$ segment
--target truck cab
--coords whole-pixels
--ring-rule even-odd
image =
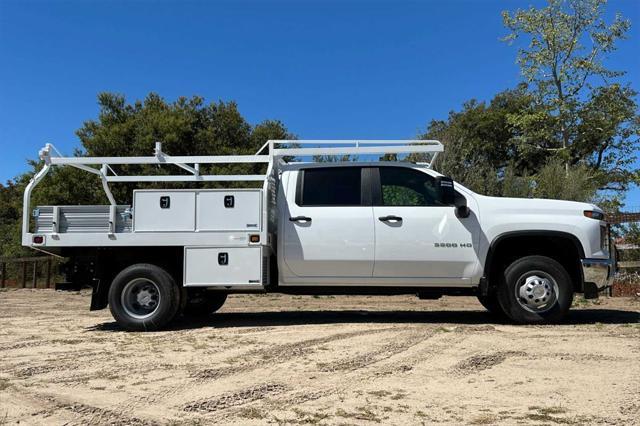
[[[67,257],[67,282],[73,289],[87,283],[93,287],[91,310],[109,307],[119,324],[130,330],[153,330],[163,327],[178,315],[209,314],[221,307],[229,293],[272,292],[295,294],[414,294],[427,300],[446,295],[475,295],[492,314],[522,324],[559,322],[566,316],[576,292],[592,298],[609,285],[615,268],[603,211],[593,204],[555,200],[499,198],[480,195],[432,169],[433,160],[444,147],[437,141],[268,141],[268,155],[170,157],[157,146],[154,157],[68,159],[51,155],[51,147],[40,152],[46,167],[36,175],[25,191],[25,212],[29,211],[30,192],[52,165],[80,165],[101,177],[110,206],[39,206],[34,210],[35,232],[30,232],[30,217],[23,218],[23,245]],[[131,205],[118,205],[109,192],[110,182],[192,181],[196,182],[241,180],[261,183],[261,189],[142,189],[134,191]],[[431,161],[426,164],[397,161],[291,161],[299,157],[340,154],[369,156],[373,153],[430,153]],[[108,174],[108,164],[174,164],[194,175],[116,176]],[[237,176],[199,175],[198,163],[266,162],[266,174]],[[306,147],[320,142],[321,148]],[[89,165],[102,164],[100,171]],[[296,147],[276,147],[294,143]]]
[[[455,201],[460,206],[466,206],[469,213],[461,216],[457,207],[443,199],[442,184],[454,184],[431,170],[408,163],[363,163],[330,165],[318,164],[293,166],[284,170],[279,188],[278,207],[279,214],[278,237],[279,268],[282,285],[431,286],[467,287],[478,282],[477,274],[481,272],[477,250],[480,236],[479,226],[475,201],[468,190],[460,185],[455,185]]]

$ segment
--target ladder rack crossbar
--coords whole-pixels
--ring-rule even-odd
[[[119,183],[126,182],[220,182],[243,181],[263,181],[266,179],[266,175],[138,175],[136,176],[107,176],[106,178],[107,182]]]
[[[230,155],[228,156],[182,156],[160,157],[151,156],[143,157],[49,157],[50,164],[57,165],[72,165],[76,164],[85,165],[100,165],[104,164],[113,165],[119,165],[134,164],[143,165],[148,164],[157,165],[168,164],[166,165],[190,164],[220,164],[243,163],[269,163],[271,158],[267,155]]]
[[[306,139],[308,140],[274,140],[270,142],[280,145],[282,144],[293,145],[376,145],[374,144],[383,145],[414,145],[414,144],[430,146],[443,146],[438,140],[312,140]]]
[[[412,145],[407,145],[403,146],[370,146],[346,147],[303,148],[273,149],[273,156],[303,156],[326,155],[337,155],[341,154],[345,155],[370,154],[387,154],[410,153],[433,153],[444,151],[439,147]]]

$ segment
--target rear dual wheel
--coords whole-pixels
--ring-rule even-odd
[[[180,307],[180,289],[171,275],[163,269],[157,266],[149,264],[137,264],[128,267],[121,271],[114,279],[109,290],[108,298],[110,311],[120,326],[127,330],[134,331],[152,331],[160,329],[175,317]]]

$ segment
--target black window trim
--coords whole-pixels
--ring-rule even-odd
[[[368,207],[372,206],[372,200],[373,196],[372,191],[372,177],[378,173],[374,172],[375,167],[363,166],[336,166],[334,167],[329,166],[325,167],[308,167],[299,169],[298,172],[296,181],[295,204],[300,207],[324,207],[328,208],[335,207]],[[303,200],[304,182],[305,181],[304,176],[306,170],[329,169],[343,169],[346,168],[355,168],[360,169],[361,177],[360,200],[360,204],[310,205],[305,205]]]

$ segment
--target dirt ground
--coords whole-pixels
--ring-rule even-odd
[[[221,311],[199,322],[180,320],[168,331],[148,333],[121,332],[108,311],[88,312],[90,293],[65,293],[48,290],[8,290],[0,293],[0,424],[84,425],[89,424],[353,424],[640,424],[640,300],[631,298],[601,298],[598,303],[579,301],[564,326],[516,326],[494,321],[472,297],[448,297],[435,301],[423,301],[413,297],[307,296],[255,295],[231,296]]]

